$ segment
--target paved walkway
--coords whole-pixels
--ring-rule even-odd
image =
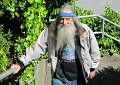
[[[119,12],[120,12],[120,0],[75,0],[77,5],[81,8],[88,10],[94,10],[94,14],[103,14],[106,6],[109,5],[114,11]]]

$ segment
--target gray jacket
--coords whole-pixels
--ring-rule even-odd
[[[31,46],[26,49],[26,55],[22,55],[20,58],[20,60],[25,64],[23,65],[27,65],[29,64],[36,59],[40,58],[40,57],[48,51],[48,56],[51,60],[52,67],[53,71],[55,71],[57,62],[57,56],[55,56],[55,46],[56,40],[55,35],[53,31],[54,30],[50,28],[52,27],[47,27],[49,28],[45,28],[41,33],[38,39],[35,44],[36,45]],[[81,31],[80,36],[81,52],[82,59],[85,71],[86,71],[89,76],[90,68],[97,68],[99,64],[100,60],[100,54],[98,45],[95,37],[93,32],[92,31],[86,24],[82,24],[82,26],[83,28],[79,30]]]

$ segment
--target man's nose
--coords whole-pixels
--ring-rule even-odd
[[[63,21],[64,26],[66,23],[67,25],[67,22],[65,18]]]

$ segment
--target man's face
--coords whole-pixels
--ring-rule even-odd
[[[65,28],[69,27],[70,25],[74,23],[73,19],[70,17],[61,17],[60,20],[60,24]]]
[[[58,25],[57,30],[58,28],[57,33],[57,42],[56,47],[57,51],[61,48],[63,48],[66,44],[66,46],[71,48],[75,48],[74,43],[74,38],[76,31],[76,27],[75,27],[73,19],[69,17],[61,17],[60,22]]]

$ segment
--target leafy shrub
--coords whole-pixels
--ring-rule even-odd
[[[6,34],[5,35],[3,31],[2,33],[3,27],[3,25],[0,25],[0,69],[1,67],[0,72],[3,72],[7,70],[7,66],[8,67],[10,62],[9,59],[8,54],[9,56],[10,46],[13,44],[8,40],[10,40],[11,34],[10,33]]]

